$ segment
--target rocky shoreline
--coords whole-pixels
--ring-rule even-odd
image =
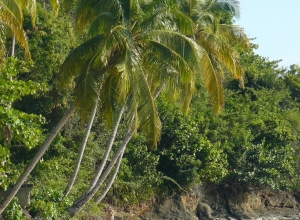
[[[257,220],[267,220],[300,219],[300,194],[268,190],[259,190],[241,193],[237,195],[228,195],[228,197],[224,199],[218,192],[208,191],[201,189],[197,189],[192,192],[181,195],[175,194],[168,198],[162,199],[158,199],[147,204],[140,204],[136,206],[128,207],[115,207],[115,220],[171,220],[197,220],[202,219],[229,220],[242,220],[246,219]]]

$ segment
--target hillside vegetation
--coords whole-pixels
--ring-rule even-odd
[[[300,67],[294,64],[286,68],[280,67],[280,61],[271,61],[254,53],[258,45],[252,44],[245,34],[243,28],[234,24],[234,18],[240,16],[239,1],[199,0],[195,1],[153,0],[86,0],[42,1],[0,0],[0,188],[11,193],[0,203],[0,212],[4,219],[23,219],[21,211],[14,196],[23,184],[32,183],[31,202],[26,208],[31,216],[38,216],[43,219],[60,219],[79,218],[87,213],[96,214],[107,204],[125,206],[151,201],[155,197],[163,198],[174,193],[183,193],[198,185],[213,187],[224,193],[234,193],[256,189],[271,189],[299,192],[300,146]]]

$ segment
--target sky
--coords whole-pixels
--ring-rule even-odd
[[[259,48],[255,52],[263,57],[267,57],[271,60],[283,60],[278,64],[284,67],[288,67],[292,64],[300,64],[300,0],[240,0],[241,6],[241,14],[240,18],[235,18],[236,23],[244,28],[245,33],[247,34],[249,38],[257,38],[251,42],[259,45]]]

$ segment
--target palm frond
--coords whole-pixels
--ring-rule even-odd
[[[109,32],[109,31],[112,27],[114,24],[115,26],[118,21],[120,19],[113,14],[106,12],[98,15],[98,17],[94,19],[90,26],[88,34],[88,37],[93,37],[99,34],[105,34]]]
[[[210,58],[209,58],[208,54],[205,54],[202,59],[201,65],[203,78],[204,80],[204,84],[208,92],[213,109],[216,114],[220,114],[219,113],[224,103],[224,95],[222,83],[222,76],[219,75],[214,68]]]
[[[93,12],[92,3],[93,5],[94,0],[81,0],[75,14],[75,20],[76,28],[79,33],[82,33],[84,28],[89,24],[90,24],[94,17]]]
[[[127,23],[129,24],[132,20],[137,21],[138,21],[142,18],[143,14],[138,0],[122,0],[121,2],[120,0],[122,11],[122,18],[124,19],[125,23]]]
[[[20,10],[19,12],[23,13],[23,10],[27,12],[30,15],[31,19],[31,23],[33,27],[35,26],[36,16],[36,0],[17,0],[17,2],[15,3],[17,3]],[[20,20],[22,24],[23,21],[24,20]],[[11,0],[13,1],[15,0]],[[23,14],[22,15],[23,17]]]
[[[216,59],[226,67],[232,74],[235,78],[240,80],[243,78],[244,72],[242,67],[240,64],[239,60],[239,56],[233,47],[232,47],[225,42],[224,41],[213,34],[206,32],[202,31],[198,37],[197,42],[206,50],[209,55],[215,59]]]
[[[28,0],[27,3],[26,7],[29,14],[31,18],[31,23],[33,27],[35,26],[37,11],[36,4],[36,0]]]
[[[223,39],[227,40],[227,42],[234,46],[236,46],[240,49],[245,50],[243,51],[249,50],[251,45],[249,40],[247,36],[244,32],[243,28],[239,27],[241,26],[235,25],[219,24],[218,26],[218,30],[219,34],[223,37]]]
[[[54,13],[55,16],[58,16],[58,13],[60,8],[60,4],[58,0],[53,0],[49,1],[51,2],[52,9]]]
[[[119,25],[118,25],[113,28],[112,29],[109,34],[106,38],[105,43],[101,51],[101,55],[98,56],[95,61],[96,63],[101,59],[103,63],[108,63],[111,58],[116,57],[114,59],[118,58],[121,54],[125,54],[127,52],[121,52],[128,50],[126,49],[131,47],[130,45],[132,41],[131,35],[130,31],[123,26]]]
[[[119,101],[121,100],[120,95],[121,97],[122,83],[122,74],[118,69],[114,67],[108,71],[107,77],[103,80],[103,84],[101,87],[100,93],[101,109],[101,115],[110,125],[114,124],[117,117],[117,114],[120,107],[121,106],[125,105],[125,101],[123,102]]]
[[[224,10],[229,12],[235,16],[236,17],[240,17],[240,1],[236,0],[220,0],[217,2],[217,6],[221,7]]]
[[[190,67],[188,62],[179,54],[171,48],[162,43],[157,41],[153,40],[149,41],[149,48],[152,48],[155,53],[150,53],[148,54],[149,58],[148,59],[152,61],[154,61],[153,64],[154,68],[156,64],[162,70],[158,72],[154,72],[152,76],[163,81],[169,78],[174,81],[178,86],[180,83],[180,81],[188,81],[189,78],[190,80],[190,75],[193,71]],[[162,62],[159,62],[159,59],[163,59]],[[175,72],[179,74],[170,74]]]
[[[105,13],[109,13],[114,14],[117,18],[119,17],[121,13],[120,12],[119,1],[115,0],[81,0],[78,7],[75,16],[76,26],[77,32],[82,33],[84,29],[94,21],[100,14]]]
[[[167,88],[173,90],[174,98],[179,94],[176,91],[178,87],[186,90],[181,92],[182,96],[182,100],[181,101],[182,105],[182,109],[186,114],[188,109],[191,98],[194,91],[194,85],[197,75],[201,76],[202,68],[201,68],[203,56],[205,52],[196,42],[189,38],[183,35],[181,35],[175,32],[155,31],[156,40],[150,40],[149,44],[153,48],[149,51],[153,51],[153,58],[150,58],[150,60],[156,59],[155,63],[162,67],[162,71],[165,73],[158,77],[166,81],[168,85]],[[160,59],[162,63],[158,61]]]
[[[22,6],[21,2],[19,2],[15,0],[1,0],[1,4],[4,4],[11,12],[19,22],[20,23],[22,23],[24,19],[22,10]],[[25,9],[25,6],[24,7]]]
[[[67,57],[62,65],[58,74],[58,82],[57,82],[62,88],[70,84],[72,81],[74,77],[81,69],[81,68],[87,60],[91,59],[91,57],[95,56],[95,54],[99,53],[104,46],[105,42],[105,38],[106,39],[104,35],[98,35],[88,40],[73,50]]]
[[[77,80],[76,86],[74,92],[75,101],[76,105],[80,107],[81,120],[84,122],[87,116],[93,108],[94,104],[98,98],[102,81],[102,77],[100,76],[102,72],[93,70],[92,66],[93,58],[92,58],[85,62],[85,63],[80,74],[79,75],[76,80]]]
[[[25,58],[30,59],[30,54],[28,44],[25,36],[25,32],[23,31],[22,26],[19,20],[18,19],[6,5],[1,1],[0,2],[0,18],[7,27],[11,30],[17,41],[24,49],[25,51]]]
[[[160,138],[161,123],[159,119],[158,113],[156,107],[154,103],[153,97],[150,90],[146,77],[141,74],[137,75],[139,76],[138,82],[139,84],[140,102],[138,114],[139,118],[139,124],[141,129],[145,134],[148,141],[150,141],[152,150],[153,149],[155,149]]]
[[[159,8],[153,13],[147,17],[146,16],[141,24],[142,28],[151,30],[152,29],[161,30],[178,31],[183,34],[190,36],[192,36],[194,32],[195,26],[195,25],[191,18],[180,11],[178,10],[167,8]]]
[[[176,32],[168,31],[154,31],[156,42],[156,44],[161,43],[160,47],[166,49],[161,59],[166,59],[164,58],[171,55],[177,57],[176,61],[181,63],[175,68],[180,74],[180,82],[190,82],[193,75],[200,74],[201,69],[200,65],[203,54],[205,52],[203,48],[198,45],[193,39],[187,37]],[[152,42],[155,42],[153,39]]]

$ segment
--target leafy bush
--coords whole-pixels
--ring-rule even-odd
[[[26,216],[25,218],[22,214],[22,210],[20,206],[19,204],[18,206],[18,199],[15,197],[14,197],[11,202],[3,212],[2,215],[3,219],[16,220],[26,220]]]

